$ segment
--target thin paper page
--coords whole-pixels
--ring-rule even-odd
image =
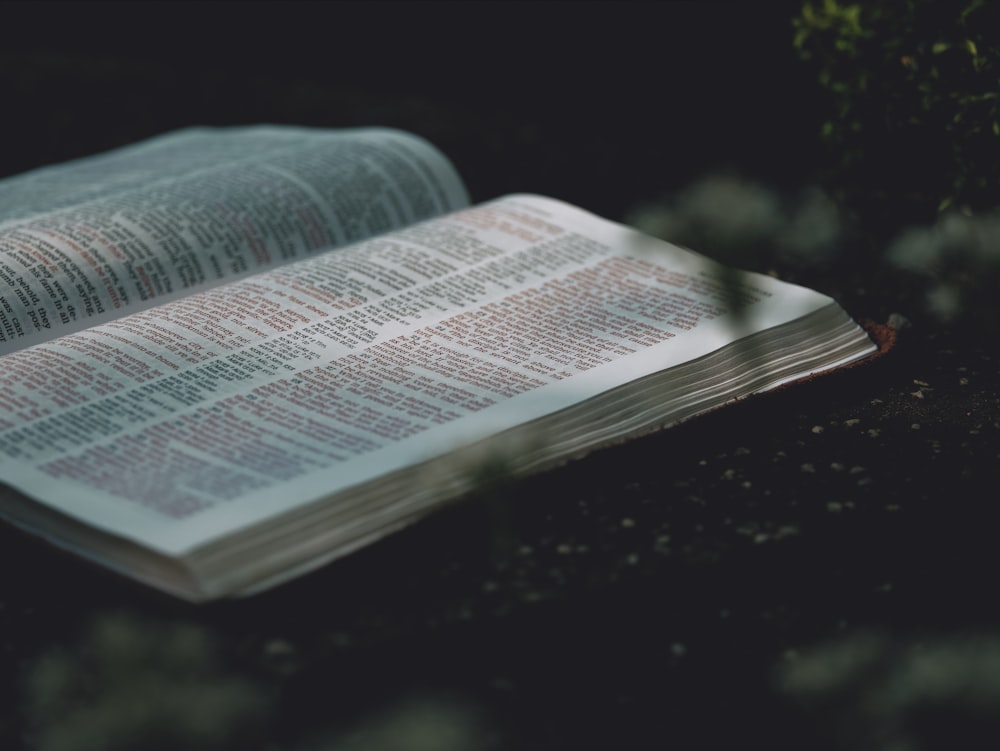
[[[5,357],[0,452],[5,481],[63,511],[167,553],[179,553],[269,517],[576,404],[624,383],[712,352],[744,335],[784,323],[831,304],[826,296],[758,275],[746,275],[740,290],[745,306],[738,322],[727,309],[714,262],[548,199],[514,196],[224,286],[150,311]]]
[[[398,131],[376,129],[329,132],[274,127],[216,131],[189,130],[107,155],[31,173],[0,182],[0,276],[0,355],[235,279],[468,205],[463,185],[449,162],[424,140]]]

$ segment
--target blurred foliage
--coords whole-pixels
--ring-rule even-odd
[[[996,749],[1000,743],[1000,715],[995,711],[1000,702],[1000,641],[996,634],[970,632],[926,637],[922,640],[868,632],[853,632],[826,643],[811,646],[776,667],[777,686],[809,719],[809,724],[825,741],[821,748],[849,751],[930,751],[934,749]]]
[[[86,635],[74,649],[53,649],[32,665],[26,676],[26,711],[33,721],[30,747],[35,751],[174,751],[232,751],[259,748],[260,732],[267,721],[268,697],[263,689],[227,670],[220,660],[217,646],[203,628],[186,624],[155,624],[119,614],[104,614],[94,618]]]
[[[985,328],[1000,332],[1000,301],[996,293],[1000,286],[1000,213],[967,216],[959,212],[950,211],[943,214],[937,222],[929,227],[908,227],[897,235],[888,246],[886,258],[893,266],[922,278],[925,291],[925,308],[937,319],[943,321],[964,321],[973,325],[975,330],[981,331]]]
[[[815,68],[820,85],[830,94],[830,105],[821,135],[834,154],[833,165],[825,180],[836,201],[858,214],[864,224],[889,231],[909,222],[927,223],[948,207],[974,213],[1000,205],[1000,3],[972,0],[951,3],[928,0],[893,0],[877,3],[845,3],[834,0],[808,0],[794,23],[794,45],[800,57]]]
[[[471,499],[474,505],[482,514],[482,530],[488,552],[493,561],[503,561],[511,555],[516,537],[510,505],[511,496],[516,496],[516,474],[514,468],[507,455],[501,451],[481,458],[479,462],[475,464],[470,473],[471,487]]]

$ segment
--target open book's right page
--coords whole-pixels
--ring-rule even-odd
[[[749,379],[737,360],[725,378],[762,390],[810,373],[814,360],[829,368],[865,356],[875,347],[829,297],[761,275],[745,274],[727,289],[714,262],[551,199],[520,194],[433,220],[306,261],[291,264],[6,356],[1,360],[0,465],[4,482],[66,514],[169,555],[181,555],[231,533],[510,430],[591,400],[615,388],[702,359],[734,343],[758,341],[763,332],[789,332],[818,315],[825,321],[811,341],[799,331],[796,351],[783,352],[777,335]],[[698,393],[699,383],[681,383],[687,396]],[[669,414],[669,394],[652,417]]]

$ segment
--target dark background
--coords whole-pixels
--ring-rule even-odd
[[[791,48],[791,17],[798,4],[786,2],[757,7],[742,3],[293,3],[9,3],[4,6],[6,37],[0,54],[6,143],[0,161],[2,175],[99,151],[190,124],[292,123],[330,127],[381,124],[413,129],[443,147],[454,159],[478,201],[511,191],[547,192],[603,213],[621,214],[630,201],[680,185],[712,168],[733,167],[778,180],[802,181],[815,161],[816,88]]]
[[[277,591],[239,602],[192,608],[140,588],[5,528],[0,535],[0,749],[639,748],[908,749],[994,747],[1000,670],[993,507],[997,477],[1000,373],[994,341],[973,328],[941,325],[922,313],[922,287],[868,255],[845,252],[851,263],[776,266],[775,273],[835,295],[854,316],[882,321],[896,311],[916,322],[882,361],[733,408],[534,479],[499,488]],[[418,132],[452,157],[477,201],[518,190],[550,194],[619,220],[633,207],[720,170],[755,178],[780,191],[800,189],[835,158],[818,145],[822,93],[791,47],[791,20],[800,3],[8,3],[0,6],[0,176],[97,152],[190,124],[290,123],[328,127],[390,125]]]

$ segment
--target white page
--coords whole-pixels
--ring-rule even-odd
[[[7,356],[0,386],[0,466],[5,482],[66,513],[164,552],[179,554],[255,522],[568,407],[631,380],[707,354],[749,333],[785,323],[832,304],[826,296],[756,274],[742,279],[746,305],[739,320],[726,310],[715,263],[547,198],[515,196],[247,279],[82,333]]]
[[[465,206],[469,201],[458,175],[445,157],[423,140],[403,132],[385,129],[329,131],[259,125],[251,128],[186,130],[103,155],[0,180],[0,355],[238,278]]]

